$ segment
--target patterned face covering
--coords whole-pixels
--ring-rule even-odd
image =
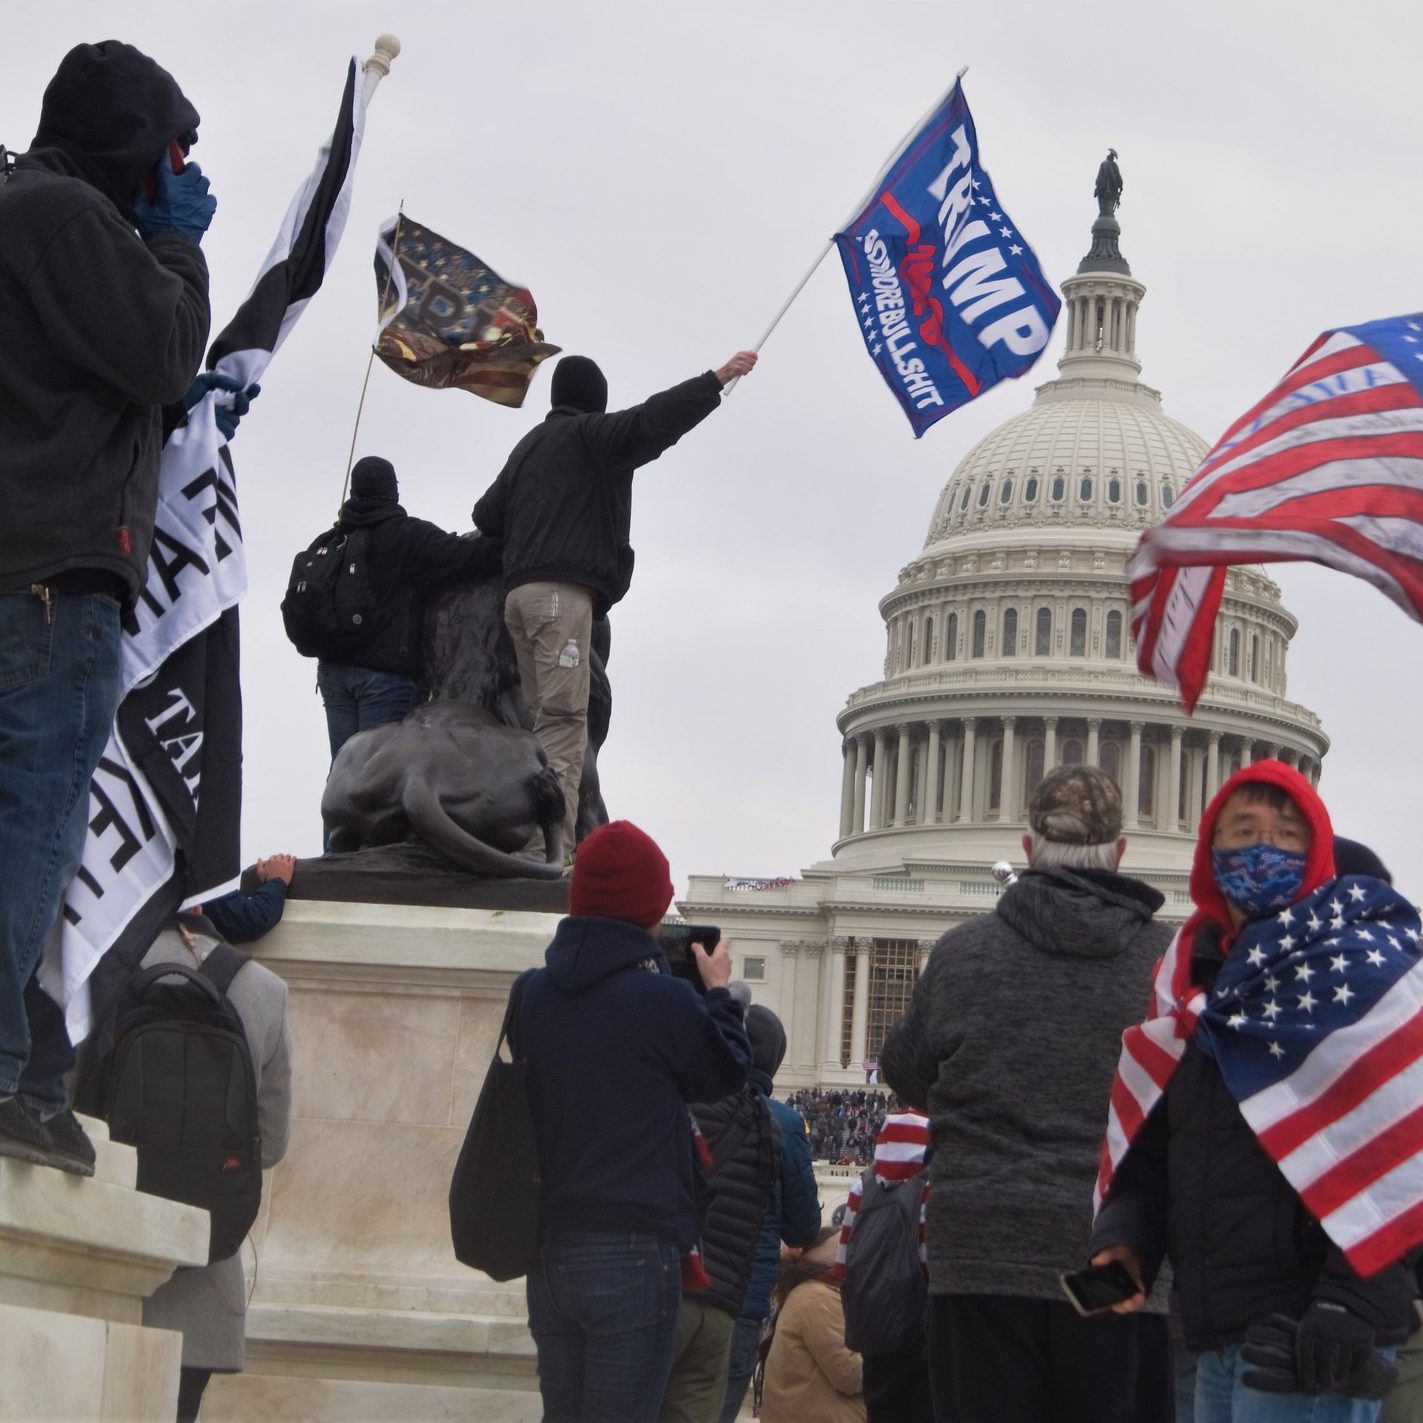
[[[1306,854],[1263,843],[1240,848],[1212,850],[1212,870],[1217,886],[1227,900],[1249,918],[1254,918],[1292,903],[1301,893],[1306,863]]]

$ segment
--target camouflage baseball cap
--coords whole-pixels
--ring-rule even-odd
[[[1090,765],[1079,764],[1059,767],[1046,775],[1033,791],[1029,801],[1028,816],[1031,829],[1037,837],[1061,843],[1093,845],[1112,841],[1120,836],[1123,816],[1121,793],[1116,781],[1104,771]]]

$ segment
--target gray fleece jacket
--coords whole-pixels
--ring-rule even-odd
[[[1154,965],[1169,943],[1170,929],[1151,920],[1163,899],[1147,885],[1119,874],[1056,870],[1028,871],[1001,896],[994,912],[949,930],[935,947],[904,1018],[891,1030],[880,1051],[881,1078],[906,1102],[929,1113],[933,1148],[928,1243],[931,1293],[992,1293],[1060,1301],[1058,1275],[1084,1266],[1092,1219],[1092,1192],[1122,1031],[1143,1017]]]

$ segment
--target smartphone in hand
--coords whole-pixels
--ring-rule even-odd
[[[1104,1312],[1139,1293],[1141,1288],[1121,1261],[1115,1260],[1106,1264],[1059,1276],[1059,1284],[1065,1296],[1079,1314],[1085,1317]]]
[[[692,943],[700,944],[708,954],[712,953],[720,939],[721,933],[719,927],[687,924],[663,924],[658,927],[656,938],[668,960],[673,975],[687,980],[699,994],[705,995],[707,991],[691,948]]]

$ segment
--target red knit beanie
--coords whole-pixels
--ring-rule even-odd
[[[570,890],[570,913],[576,916],[593,916],[619,920],[645,928],[660,922],[672,900],[674,892],[667,859],[655,842],[631,822],[619,820],[601,826],[579,844],[574,859]]]

